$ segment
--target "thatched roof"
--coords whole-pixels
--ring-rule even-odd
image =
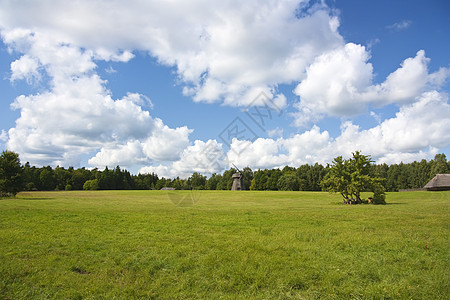
[[[424,187],[424,189],[432,191],[439,190],[450,190],[450,174],[437,174],[434,178],[429,181]]]

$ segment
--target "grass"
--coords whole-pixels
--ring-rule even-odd
[[[450,294],[449,234],[450,216],[449,212],[450,192],[426,192],[388,193],[387,200],[390,204],[385,206],[363,205],[343,205],[338,195],[315,192],[258,192],[204,191],[196,194],[192,201],[190,191],[74,191],[70,192],[23,192],[14,199],[0,199],[0,298],[13,299],[265,299],[448,299]]]

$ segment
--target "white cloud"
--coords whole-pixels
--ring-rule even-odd
[[[441,77],[445,76],[442,70],[438,71],[440,76],[428,73],[428,64],[430,59],[425,56],[425,51],[419,50],[414,58],[408,58],[403,61],[400,68],[390,74],[382,84],[368,87],[366,93],[361,97],[366,101],[372,101],[378,105],[382,105],[390,103],[395,103],[399,104],[411,102],[424,91],[427,85],[431,81],[441,83],[445,80]],[[440,78],[437,80],[433,79],[435,78]]]
[[[252,143],[249,141],[241,141],[234,139],[230,150],[227,155],[229,160],[239,165],[249,166],[252,168],[280,168],[286,165],[297,166],[308,163],[313,164],[316,162],[323,163],[328,162],[332,154],[328,150],[331,139],[327,131],[321,132],[318,126],[313,126],[312,129],[301,134],[297,134],[289,138],[280,138],[276,140],[259,138]]]
[[[11,68],[12,74],[10,78],[11,81],[20,80],[25,79],[29,84],[35,81],[40,81],[41,76],[38,70],[39,64],[37,60],[27,55],[24,55],[19,59],[11,63]]]
[[[129,139],[125,136],[119,137],[117,135],[114,141],[106,144],[106,146],[102,147],[98,153],[88,161],[89,164],[100,168],[107,166],[114,166],[118,165],[129,168],[132,167],[146,165],[151,162],[170,161],[175,161],[179,160],[182,153],[189,145],[189,135],[192,131],[185,126],[172,129],[162,123],[161,119],[152,119],[148,132],[148,137],[137,139]]]
[[[303,108],[308,109],[308,113],[319,114],[321,113],[335,116],[346,115],[353,115],[361,113],[366,109],[366,104],[360,98],[360,91],[364,89],[371,83],[373,69],[371,64],[367,62],[370,56],[363,46],[350,43],[343,47],[317,57],[314,63],[307,68],[307,77],[295,88],[295,93],[300,96],[301,101],[297,106],[301,112]]]
[[[323,163],[331,162],[333,158],[339,155],[348,155],[357,150],[361,150],[364,154],[369,154],[380,163],[392,163],[409,162],[425,158],[430,159],[441,149],[450,146],[450,106],[446,95],[435,91],[423,93],[414,103],[401,107],[395,117],[385,120],[375,127],[362,131],[359,126],[347,121],[342,124],[340,136],[332,138],[327,131],[320,131],[319,127],[315,126],[301,134],[297,134],[289,138],[269,139],[258,139],[254,142],[234,140],[228,153],[229,160],[241,165],[248,165],[253,168],[265,168],[282,167],[286,165],[297,166],[307,163]]]
[[[49,77],[48,90],[39,94],[19,96],[11,106],[21,112],[15,127],[1,134],[0,139],[8,138],[7,147],[20,153],[23,160],[38,164],[78,165],[82,154],[91,153],[90,164],[97,167],[121,165],[126,166],[152,164],[140,172],[154,172],[164,176],[188,176],[195,171],[209,174],[222,171],[228,160],[240,165],[261,168],[329,161],[335,156],[357,150],[371,154],[381,162],[396,162],[430,155],[450,144],[447,98],[437,92],[450,75],[450,69],[443,68],[431,74],[428,69],[429,59],[421,49],[414,57],[405,59],[400,67],[379,84],[373,82],[374,71],[370,61],[370,54],[365,47],[351,43],[345,44],[338,30],[340,21],[322,2],[307,9],[307,1],[290,0],[206,1],[113,1],[108,2],[83,0],[68,2],[55,0],[21,3],[13,1],[0,2],[0,35],[9,49],[23,55],[11,64],[11,81],[24,80],[31,82]],[[113,99],[104,80],[96,73],[97,61],[129,62],[137,51],[147,52],[160,63],[175,68],[185,94],[200,102],[218,102],[233,106],[247,106],[263,91],[282,109],[288,105],[286,96],[278,91],[278,84],[298,83],[295,92],[301,99],[296,105],[295,124],[311,129],[286,138],[257,139],[253,142],[234,140],[226,156],[221,144],[214,140],[189,142],[191,130],[187,127],[169,128],[162,120],[149,116],[153,103],[145,95],[130,93],[120,99]],[[399,106],[399,111],[394,118],[379,121],[379,125],[364,131],[351,122],[343,122],[340,136],[332,138],[329,133],[309,124],[326,116],[347,117],[363,113],[371,106],[379,107],[393,103]],[[408,21],[391,25],[392,29],[404,29],[412,24]],[[276,128],[269,137],[282,136],[282,130]]]
[[[21,154],[22,160],[42,165],[78,165],[82,154],[94,152],[101,149],[89,162],[94,166],[138,164],[151,159],[165,159],[172,158],[183,150],[188,143],[188,136],[191,131],[185,127],[170,129],[159,119],[152,118],[148,112],[135,103],[148,102],[147,98],[138,94],[129,94],[121,99],[114,100],[104,86],[104,82],[96,75],[84,76],[71,80],[61,80],[56,82],[53,89],[45,93],[35,95],[18,97],[12,105],[13,109],[20,109],[21,115],[16,121],[16,127],[9,130],[8,148]],[[153,151],[148,151],[152,144],[165,146]],[[123,155],[127,149],[131,151],[129,155]],[[136,154],[134,158],[130,157]]]
[[[229,166],[222,148],[222,145],[215,140],[209,140],[206,142],[196,140],[193,145],[186,147],[182,153],[180,159],[171,163],[161,164],[154,166],[147,166],[140,169],[138,173],[155,173],[162,177],[170,178],[174,178],[178,176],[181,178],[186,178],[192,175],[193,172],[198,172],[203,174],[210,175],[213,173],[220,173]]]
[[[117,73],[117,69],[116,71],[112,66],[107,67],[109,68],[105,68],[105,72],[109,74],[112,74]]]
[[[119,165],[124,168],[128,168],[132,166],[145,164],[149,162],[149,160],[144,154],[142,150],[142,144],[137,140],[132,141],[128,141],[125,145],[111,145],[116,147],[114,148],[110,148],[104,147],[93,157],[88,161],[89,164],[99,168],[103,169],[107,166],[111,167],[114,166]]]
[[[388,29],[390,29],[396,31],[400,31],[408,28],[412,25],[412,21],[410,20],[403,20],[387,26],[385,27]]]
[[[142,107],[146,107],[151,109],[153,108],[153,104],[151,100],[147,96],[137,93],[133,93],[127,92],[126,96],[122,99],[130,101],[137,105]]]
[[[154,125],[156,128],[151,135],[147,138],[143,144],[143,150],[147,157],[156,161],[173,161],[178,159],[181,153],[189,144],[189,135],[192,131],[185,126],[174,129],[172,129],[162,123],[161,119],[157,119]]]
[[[364,46],[348,43],[342,48],[320,55],[307,69],[307,76],[296,88],[294,92],[301,98],[295,105],[298,111],[294,114],[296,126],[305,127],[311,122],[315,122],[325,116],[348,117],[365,113],[370,104],[379,107],[393,103],[402,105],[414,102],[421,93],[432,88],[439,88],[444,84],[450,73],[450,69],[442,68],[434,73],[429,73],[428,66],[430,59],[426,57],[423,50],[418,51],[415,57],[405,59],[397,70],[390,74],[383,83],[374,85],[372,82],[373,78],[373,67],[369,61],[370,57]]]
[[[115,165],[129,166],[138,165],[154,160],[176,160],[189,144],[188,135],[193,131],[184,126],[172,129],[163,124],[162,120],[151,117],[147,110],[153,107],[151,100],[143,94],[129,93],[121,99],[113,99],[106,87],[106,82],[95,73],[96,66],[94,59],[100,59],[126,62],[134,56],[128,50],[98,48],[94,50],[75,43],[70,37],[54,28],[40,28],[36,26],[33,30],[25,29],[2,30],[3,39],[9,46],[11,50],[25,53],[21,58],[11,64],[11,80],[39,78],[41,72],[46,72],[50,79],[48,90],[36,95],[20,96],[11,105],[13,109],[20,110],[20,116],[16,121],[16,127],[9,130],[8,148],[20,153],[22,160],[29,161],[39,165],[79,165],[81,156],[99,151],[88,161],[91,165],[100,167]],[[5,11],[0,9],[0,14]]]
[[[234,138],[230,148],[230,150],[227,155],[229,161],[236,165],[245,166],[251,166],[254,168],[272,168],[284,164],[287,160],[284,154],[280,154],[282,145],[277,140],[269,139],[259,138],[253,142],[247,141],[241,141]]]
[[[62,1],[28,2],[26,8],[17,2],[3,2],[0,6],[0,25],[5,42],[16,50],[38,59],[43,66],[59,59],[67,60],[67,64],[58,63],[60,69],[52,72],[66,72],[65,68],[78,68],[82,73],[95,67],[89,58],[126,62],[133,58],[133,50],[146,51],[155,57],[163,64],[175,66],[186,91],[190,91],[196,101],[213,102],[223,101],[230,105],[248,105],[261,90],[274,94],[277,84],[301,80],[307,67],[318,53],[328,51],[342,45],[343,40],[338,31],[339,21],[324,4],[318,4],[307,10],[300,0],[269,1],[251,0],[243,2],[229,1],[177,1],[165,2],[115,1],[106,3],[95,1],[60,2]],[[22,45],[23,39],[34,40],[34,46],[30,49]],[[79,56],[77,65],[72,63],[74,56]],[[81,63],[80,57],[85,57],[85,62]],[[301,17],[295,15],[302,10]]]
[[[326,6],[318,4],[308,10],[299,6],[298,1],[291,0],[277,1],[215,2],[198,0],[187,3],[183,1],[156,3],[135,1],[106,3],[95,1],[64,2],[59,1],[29,2],[26,7],[16,2],[1,2],[0,7],[0,31],[4,42],[10,49],[24,55],[11,64],[11,80],[39,78],[45,72],[49,79],[49,89],[39,94],[18,97],[11,106],[22,114],[9,133],[8,147],[19,152],[24,159],[39,164],[77,165],[81,154],[99,151],[88,161],[96,166],[122,163],[128,165],[146,160],[161,161],[174,161],[175,169],[183,171],[183,167],[176,165],[178,159],[193,156],[191,152],[201,145],[199,141],[188,147],[191,130],[186,127],[168,128],[160,119],[153,119],[143,107],[152,108],[151,101],[143,95],[129,93],[122,99],[113,99],[106,87],[107,83],[96,74],[96,60],[126,62],[134,57],[133,51],[146,51],[162,64],[176,67],[179,78],[195,101],[222,102],[228,105],[248,105],[262,91],[275,99],[276,105],[281,108],[287,105],[286,96],[277,93],[276,85],[299,80],[304,77],[306,67],[317,54],[342,45],[342,38],[337,31],[339,23]],[[301,17],[296,17],[295,12],[303,9]],[[134,157],[123,154],[128,150]]]
[[[98,60],[112,61],[117,62],[127,62],[133,58],[134,58],[134,54],[127,50],[120,52],[120,50],[113,52],[104,48],[100,48],[96,49],[94,54],[94,58]]]
[[[432,146],[438,148],[444,148],[450,145],[450,107],[447,96],[434,91],[424,93],[416,102],[410,105],[402,107],[395,117],[384,121],[380,126],[381,131],[386,148],[391,149],[396,152],[406,152],[411,153]]]
[[[267,133],[270,138],[277,137],[282,137],[283,135],[284,129],[282,128],[277,127],[273,129],[269,129],[267,132]]]
[[[0,141],[5,142],[7,141],[8,137],[8,133],[3,129],[2,128],[0,135]]]

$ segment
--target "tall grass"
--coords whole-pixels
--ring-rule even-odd
[[[449,299],[449,258],[450,192],[430,192],[388,193],[386,206],[362,205],[349,206],[341,204],[340,196],[316,192],[257,192],[205,191],[192,197],[189,191],[87,191],[83,192],[34,192],[20,193],[16,199],[0,199],[0,297],[7,299],[57,298],[78,299],[201,299],[210,298],[243,299],[254,298],[263,299]]]

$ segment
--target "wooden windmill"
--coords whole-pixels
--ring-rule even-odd
[[[232,189],[230,190],[240,191],[238,190],[243,190],[243,174],[234,164],[232,165],[236,168],[237,172],[232,175],[233,180]]]

